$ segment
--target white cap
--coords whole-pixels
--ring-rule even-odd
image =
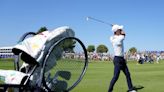
[[[112,31],[115,32],[119,29],[123,29],[123,25],[119,25],[115,24],[112,26]]]

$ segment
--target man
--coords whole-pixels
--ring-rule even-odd
[[[137,91],[133,90],[133,87],[130,75],[130,73],[126,64],[126,60],[124,58],[124,51],[123,42],[125,38],[125,32],[123,30],[123,26],[115,25],[112,26],[112,31],[114,32],[114,36],[113,37],[112,35],[110,39],[113,46],[114,52],[114,57],[113,61],[114,65],[114,75],[110,83],[109,89],[108,92],[112,92],[114,86],[119,77],[119,76],[121,69],[124,73],[126,77],[128,85],[129,90],[127,91],[130,92],[135,92]]]
[[[139,64],[143,64],[144,62],[144,57],[145,56],[141,55],[141,53],[138,53],[136,57],[137,57],[137,66]]]

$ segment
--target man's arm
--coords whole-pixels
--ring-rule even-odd
[[[121,31],[121,35],[125,35],[124,36],[126,35],[124,31],[122,29]]]

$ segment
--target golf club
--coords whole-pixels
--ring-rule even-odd
[[[105,24],[109,26],[113,26],[113,24],[100,20],[92,17],[87,17],[86,19],[87,21],[92,20]]]

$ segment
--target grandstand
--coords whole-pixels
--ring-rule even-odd
[[[14,47],[0,47],[0,58],[14,58],[14,54],[12,52],[12,48]]]

